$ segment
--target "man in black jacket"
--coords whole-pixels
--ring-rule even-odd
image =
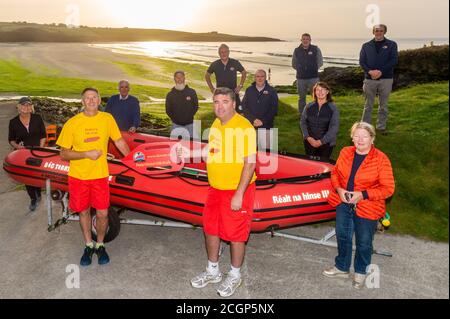
[[[255,76],[255,81],[251,86],[247,88],[242,103],[244,116],[250,121],[257,130],[258,140],[258,149],[271,149],[273,145],[273,135],[271,139],[271,129],[273,128],[274,118],[277,114],[278,108],[278,98],[276,90],[268,84],[266,72],[261,69],[256,71]]]
[[[185,75],[184,71],[176,71],[174,74],[175,85],[166,97],[166,112],[172,122],[172,135],[187,137],[183,132],[189,132],[189,138],[193,138],[198,139],[198,133],[194,129],[193,120],[198,108],[198,98],[195,90],[190,88],[185,82]]]

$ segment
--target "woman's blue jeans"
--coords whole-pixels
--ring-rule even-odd
[[[351,266],[352,252],[352,243],[353,233],[355,234],[356,248],[354,264],[355,273],[366,274],[366,269],[371,263],[371,259],[373,251],[373,246],[372,244],[378,220],[371,220],[357,216],[354,207],[348,204],[342,203],[336,207],[336,233],[338,248],[338,255],[335,259],[335,264],[336,268],[342,271],[348,272]]]

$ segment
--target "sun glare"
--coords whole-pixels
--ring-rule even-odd
[[[199,18],[197,15],[198,11],[207,0],[152,0],[148,1],[136,0],[120,1],[122,0],[102,0],[104,10],[108,10],[115,22],[123,26],[132,27],[166,29],[182,29],[188,26],[191,21]]]

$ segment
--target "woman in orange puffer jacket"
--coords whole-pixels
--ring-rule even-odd
[[[356,248],[354,264],[355,274],[353,281],[353,287],[362,288],[365,283],[367,268],[371,263],[371,258],[373,250],[372,243],[378,220],[385,215],[385,200],[393,195],[395,186],[391,163],[387,156],[373,145],[375,138],[375,130],[373,126],[364,122],[357,122],[352,126],[351,135],[354,146],[344,147],[341,151],[331,175],[332,184],[336,192],[332,192],[328,197],[328,201],[336,210],[336,234],[338,246],[338,255],[335,259],[335,266],[323,271],[323,275],[329,277],[348,278],[352,255],[352,238],[354,232],[356,241]]]

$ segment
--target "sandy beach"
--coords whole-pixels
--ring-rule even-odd
[[[117,53],[105,48],[92,47],[88,44],[82,43],[0,43],[0,59],[17,61],[22,66],[37,73],[44,75],[57,75],[63,77],[67,77],[82,78],[115,82],[121,79],[127,79],[132,83],[166,88],[170,89],[173,86],[171,81],[172,75],[167,73],[167,78],[164,82],[151,80],[151,75],[147,78],[133,76],[122,69],[115,63],[139,64],[145,69],[160,76],[161,71],[160,67],[143,56]],[[188,79],[189,83],[193,83],[196,87],[197,91],[202,94],[206,95],[210,94],[208,90],[197,89],[198,86],[205,86],[205,83]]]

